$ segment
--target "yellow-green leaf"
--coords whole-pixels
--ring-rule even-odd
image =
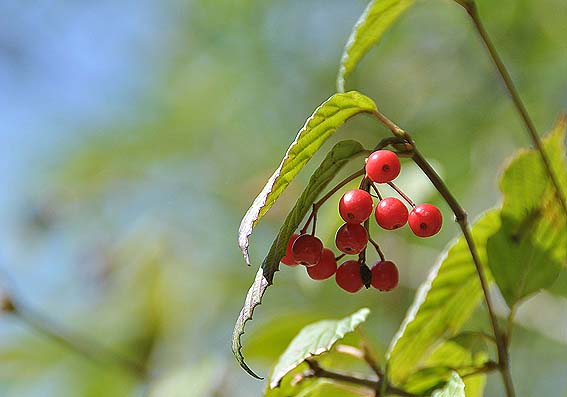
[[[356,91],[335,94],[318,107],[307,120],[288,149],[279,166],[270,178],[245,215],[241,222],[238,237],[238,242],[247,263],[250,263],[248,254],[249,238],[253,229],[259,221],[275,202],[284,190],[305,165],[313,156],[327,139],[346,121],[357,114],[376,110],[376,105],[371,99]]]
[[[337,78],[337,90],[342,93],[345,89],[345,81],[357,66],[360,61],[370,48],[378,42],[390,27],[410,6],[414,4],[415,0],[372,0],[368,5],[363,13],[355,25],[346,45],[341,59],[338,77]]]
[[[463,324],[471,315],[481,300],[482,292],[475,267],[465,240],[461,236],[443,253],[426,280],[419,288],[414,302],[411,306],[398,332],[394,338],[387,353],[389,375],[394,384],[403,384],[408,377],[424,364],[433,347],[446,338],[456,334]],[[486,252],[485,248],[487,239],[500,228],[499,210],[489,210],[473,225],[472,232],[481,262],[486,263]]]

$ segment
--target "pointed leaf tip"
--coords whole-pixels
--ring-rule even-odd
[[[247,263],[250,262],[248,256],[249,238],[255,226],[276,201],[289,184],[325,142],[346,121],[357,114],[376,110],[376,104],[371,99],[356,91],[335,94],[320,105],[306,121],[289,147],[280,164],[251,205],[241,222],[238,235],[238,243]]]

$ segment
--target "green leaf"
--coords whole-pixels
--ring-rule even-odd
[[[432,397],[465,397],[465,385],[462,380],[457,373],[453,372],[449,380],[446,385],[442,389],[435,391],[432,395]]]
[[[545,171],[539,153],[534,150],[524,150],[512,159],[502,176],[500,186],[504,196],[502,212],[502,228],[489,239],[487,247],[490,268],[503,296],[510,307],[532,294],[552,285],[567,261],[567,218],[557,198],[555,190]],[[565,160],[565,122],[563,118],[551,133],[542,140],[543,147],[562,186],[567,186],[567,164]]]
[[[535,150],[522,149],[513,157],[504,171],[500,181],[500,188],[503,194],[502,216],[519,223],[525,220],[526,216],[541,208],[543,195],[554,194],[554,188],[546,173],[539,153]],[[564,115],[557,122],[551,132],[542,139],[542,144],[561,186],[563,194],[567,194],[567,163],[565,157],[565,131],[567,120]]]
[[[464,238],[460,237],[443,253],[426,280],[418,289],[414,303],[410,307],[402,324],[391,344],[387,354],[389,374],[394,384],[402,384],[415,370],[424,365],[433,347],[445,337],[455,335],[472,313],[481,300],[482,292],[474,264]],[[485,248],[487,239],[499,229],[499,210],[489,210],[473,225],[472,232],[481,262],[486,263],[486,253]]]
[[[313,156],[327,139],[346,121],[357,114],[376,110],[376,105],[371,99],[355,91],[335,94],[318,107],[307,120],[288,149],[279,166],[270,178],[245,215],[241,222],[238,237],[238,242],[247,263],[250,263],[248,251],[249,239],[253,229],[264,215],[271,207],[284,190],[303,167]]]
[[[406,382],[402,385],[403,389],[411,393],[422,395],[428,395],[434,390],[445,384],[450,378],[454,371],[463,374],[471,373],[471,368],[477,368],[482,366],[488,361],[487,347],[483,337],[476,333],[467,332],[458,335],[444,342],[434,349],[427,359],[423,368],[409,376]],[[486,378],[485,374],[469,376],[464,380],[466,395],[468,397],[478,397],[482,396]]]
[[[410,6],[414,4],[415,0],[372,0],[368,5],[363,13],[355,25],[344,49],[340,64],[339,72],[337,80],[337,88],[338,92],[344,92],[345,88],[345,81],[354,70],[360,61],[372,46],[376,44],[390,27]]]
[[[359,142],[347,140],[338,143],[334,146],[311,177],[307,186],[286,218],[266,257],[263,262],[262,267],[258,270],[254,283],[250,288],[234,328],[232,339],[232,350],[241,367],[254,377],[259,378],[246,364],[242,352],[241,338],[245,331],[245,325],[252,318],[254,310],[260,304],[266,289],[272,283],[274,273],[278,270],[279,262],[285,254],[287,243],[290,237],[298,227],[300,222],[311,208],[313,203],[334,177],[348,161],[366,152]]]
[[[292,396],[297,397],[359,397],[367,391],[366,389],[360,389],[350,385],[346,385],[343,383],[339,383],[331,380],[319,378],[320,379],[309,379],[303,380],[297,385],[292,382],[288,382],[280,387],[272,389],[268,387],[264,395],[266,397],[288,397]]]
[[[337,341],[341,339],[347,334],[355,330],[361,323],[365,321],[370,311],[366,308],[363,308],[349,316],[340,320],[325,320],[309,325],[302,329],[298,335],[294,338],[286,350],[279,359],[275,367],[270,380],[270,387],[274,388],[278,386],[282,378],[288,373],[302,363],[308,358],[329,351]]]

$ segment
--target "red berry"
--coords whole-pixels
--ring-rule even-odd
[[[397,229],[405,225],[408,219],[408,211],[403,202],[396,198],[390,197],[382,200],[377,204],[375,211],[375,218],[378,225],[385,229],[390,230]]]
[[[372,213],[373,203],[372,198],[368,192],[360,189],[355,189],[347,192],[343,195],[339,203],[339,213],[343,220],[348,223],[361,223],[368,219]]]
[[[292,256],[292,246],[295,241],[299,236],[297,233],[294,233],[290,238],[287,244],[285,256],[281,259],[281,262],[289,266],[297,266],[299,263],[294,260]]]
[[[361,224],[355,224],[347,223],[340,227],[336,234],[335,240],[337,248],[344,253],[352,255],[360,253],[366,246],[369,239],[366,229]]]
[[[373,265],[371,269],[372,277],[371,285],[375,288],[381,291],[390,291],[398,285],[398,281],[399,277],[398,270],[396,266],[393,262],[389,261],[378,261]]]
[[[363,284],[360,273],[360,265],[357,261],[353,260],[349,260],[340,265],[337,270],[335,278],[337,283],[339,287],[349,292],[354,293],[362,288]]]
[[[321,257],[319,261],[316,265],[307,268],[307,272],[310,278],[314,280],[325,280],[334,275],[337,269],[337,265],[334,254],[331,250],[327,249],[323,249]]]
[[[316,264],[320,259],[323,249],[323,245],[321,241],[316,237],[312,235],[306,234],[302,234],[296,239],[292,245],[292,257],[296,262],[301,263],[307,266],[311,266]]]
[[[429,237],[438,233],[442,225],[442,215],[440,211],[436,206],[429,204],[421,204],[414,208],[409,215],[408,222],[410,227],[415,235],[419,237]]]
[[[388,150],[379,150],[372,153],[368,158],[366,164],[366,174],[372,182],[382,183],[386,183],[395,179],[400,174],[401,165],[398,157],[395,153]]]

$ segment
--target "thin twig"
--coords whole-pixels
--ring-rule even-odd
[[[509,370],[508,357],[508,349],[506,341],[499,327],[484,267],[481,262],[476,247],[468,222],[466,212],[445,184],[441,178],[425,158],[421,155],[409,133],[405,131],[378,111],[374,111],[373,115],[388,128],[396,136],[402,136],[414,147],[412,158],[414,162],[418,165],[444,199],[454,213],[456,221],[459,225],[468,247],[480,282],[494,335],[497,347],[500,369],[507,392],[507,397],[514,397],[514,391]]]
[[[341,254],[335,257],[335,261],[338,261],[347,255],[344,253]]]
[[[381,260],[381,261],[385,261],[385,257],[381,249],[378,244],[373,238],[369,236],[369,241],[373,246],[378,254]]]
[[[143,365],[119,354],[103,346],[96,341],[82,336],[77,335],[67,330],[61,324],[56,324],[53,320],[31,308],[21,296],[9,272],[2,267],[0,271],[2,274],[2,281],[4,285],[2,289],[4,299],[8,304],[6,308],[10,314],[14,316],[40,335],[45,337],[79,355],[93,362],[102,366],[114,365],[128,373],[142,382],[146,382],[148,377],[147,368]]]
[[[371,186],[371,187],[376,193],[380,201],[383,199],[379,191],[379,190],[376,185],[372,182],[370,186]]]
[[[484,365],[480,367],[466,368],[457,369],[456,372],[458,372],[461,378],[465,378],[476,375],[488,373],[493,372],[499,369],[499,364],[493,361],[487,361]]]
[[[15,309],[12,313],[18,318],[39,334],[48,338],[74,352],[98,364],[105,366],[109,364],[113,364],[139,379],[145,379],[146,375],[146,370],[143,365],[133,361],[105,348],[95,341],[78,335],[73,335],[68,331],[64,331],[62,325],[56,325],[52,320],[24,305],[21,301],[14,302]]]
[[[512,337],[514,322],[515,317],[517,310],[517,304],[516,306],[515,304],[510,307],[510,311],[507,318],[507,328],[506,337],[508,346],[510,345]]]
[[[332,379],[336,381],[345,382],[361,386],[366,387],[372,390],[378,390],[379,381],[373,377],[369,377],[358,374],[349,373],[340,371],[332,371],[322,368],[315,359],[310,358],[306,360],[311,372],[310,373],[310,377],[314,377]],[[401,389],[388,385],[386,389],[386,395],[390,395],[392,394],[404,397],[416,397],[418,396]]]
[[[478,9],[474,0],[469,0],[465,2],[459,2],[467,12],[471,19],[476,31],[479,35],[483,44],[488,52],[489,56],[497,70],[499,76],[504,84],[513,103],[517,111],[520,116],[533,144],[539,153],[547,174],[555,189],[556,195],[561,205],[566,216],[567,216],[567,201],[564,196],[557,177],[552,167],[549,159],[544,150],[541,140],[534,124],[517,90],[509,73],[483,24],[479,14]]]
[[[415,203],[400,189],[392,182],[388,182],[388,185],[398,193],[410,206],[415,207]]]

